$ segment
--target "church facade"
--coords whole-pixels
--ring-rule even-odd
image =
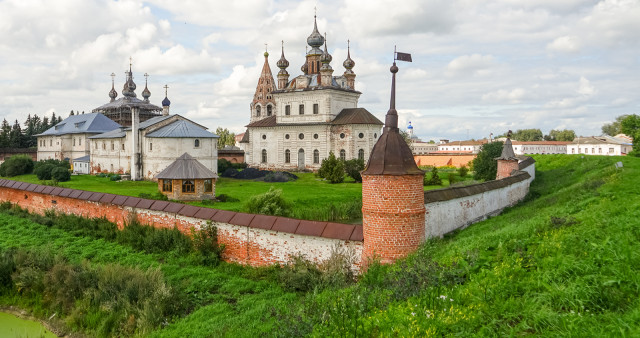
[[[245,159],[250,166],[259,168],[293,170],[318,170],[323,159],[333,152],[337,157],[347,160],[357,158],[367,161],[372,148],[381,132],[382,122],[365,109],[358,106],[358,100],[361,93],[355,89],[355,74],[352,69],[355,65],[348,52],[347,59],[342,63],[346,71],[340,76],[333,76],[333,70],[331,66],[332,56],[328,53],[326,39],[320,34],[314,16],[314,28],[306,43],[312,48],[307,52],[305,62],[301,68],[303,74],[289,80],[288,68],[289,64],[284,55],[284,47],[277,65],[280,70],[275,83],[268,61],[269,54],[265,52],[265,60],[254,97],[250,105],[250,122],[240,143],[245,152]],[[320,49],[324,44],[324,51]]]

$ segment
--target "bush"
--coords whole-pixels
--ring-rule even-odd
[[[276,189],[272,186],[269,191],[263,194],[251,197],[247,202],[245,206],[248,213],[253,213],[278,216],[289,216],[291,213],[291,205],[281,195],[283,190]]]
[[[218,169],[218,173],[224,173],[227,169],[232,168],[232,163],[225,159],[218,159],[217,165]]]
[[[14,176],[31,173],[33,171],[34,163],[30,156],[26,155],[14,155],[9,158],[3,162],[0,166],[0,176],[12,177]]]
[[[68,161],[66,160],[47,159],[45,160],[41,160],[34,163],[34,172],[40,167],[46,165],[52,165],[55,167],[62,167],[66,169],[70,169],[70,165]]]
[[[157,200],[161,200],[168,201],[168,196],[165,195],[158,191],[154,193],[139,193],[138,197],[140,198]]]
[[[204,226],[198,231],[192,229],[192,235],[194,248],[199,255],[201,260],[201,264],[209,266],[216,266],[221,260],[221,256],[225,246],[218,243],[217,227],[213,226],[209,220]]]
[[[361,173],[364,169],[364,160],[362,159],[353,159],[345,161],[344,162],[344,166],[346,174],[352,178],[357,182],[362,182],[362,178]]]
[[[68,169],[60,167],[57,167],[52,169],[51,174],[51,179],[57,182],[65,182],[70,180],[71,176],[71,175]]]
[[[449,173],[448,175],[449,185],[453,185],[456,181],[456,177],[454,173]]]
[[[111,176],[110,179],[112,181],[117,181],[121,180],[121,176],[119,174],[115,174]]]
[[[34,172],[39,180],[51,180],[52,178],[51,174],[53,169],[58,167],[53,164],[47,163],[45,163],[45,164],[37,166],[34,168]]]
[[[459,176],[463,178],[467,176],[469,169],[465,166],[463,166],[459,168],[458,171]]]
[[[495,180],[497,172],[497,161],[494,159],[501,155],[503,144],[503,142],[496,142],[483,144],[477,156],[473,161],[474,175],[474,179],[479,180]]]
[[[355,254],[350,250],[336,244],[332,249],[330,257],[319,265],[306,258],[303,254],[292,255],[289,262],[281,268],[278,274],[278,279],[283,287],[290,290],[300,292],[307,292],[315,289],[336,288],[342,288],[347,286],[355,281],[355,273],[352,268],[355,258]]]
[[[221,194],[216,196],[216,200],[220,202],[237,202],[240,200],[238,199],[233,197],[225,194]]]
[[[344,176],[345,172],[343,162],[337,159],[333,153],[334,152],[330,152],[329,157],[323,160],[320,168],[318,172],[318,176],[327,180],[331,183],[342,183],[344,180]]]
[[[425,176],[423,180],[423,185],[427,186],[430,185],[442,185],[442,181],[440,177],[439,176],[437,167],[433,167],[431,171],[431,177],[427,178],[428,173],[427,175],[425,172]]]

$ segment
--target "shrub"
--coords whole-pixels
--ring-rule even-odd
[[[360,172],[364,170],[364,160],[362,159],[353,159],[345,161],[344,160],[344,165],[346,174],[352,178],[357,182],[362,182],[362,177]]]
[[[209,220],[199,231],[197,231],[192,229],[193,247],[199,255],[201,260],[201,264],[209,266],[215,266],[220,262],[222,253],[224,250],[224,245],[218,244],[217,227],[213,226]]]
[[[51,180],[52,176],[51,175],[53,169],[58,167],[53,164],[47,163],[45,163],[45,164],[37,166],[34,168],[34,172],[39,180]]]
[[[71,175],[68,169],[60,167],[57,167],[52,169],[51,173],[51,177],[54,181],[59,182],[65,182],[70,180],[71,176]]]
[[[465,178],[468,173],[469,169],[465,166],[461,166],[458,170],[458,173],[460,177]]]
[[[318,172],[318,176],[327,180],[331,183],[342,183],[344,180],[344,166],[342,161],[338,160],[332,152],[330,152],[328,157],[322,161],[321,166]]]
[[[442,181],[440,177],[439,176],[437,167],[433,167],[431,171],[431,177],[427,178],[428,173],[427,175],[425,172],[425,176],[423,180],[423,184],[426,186],[431,185],[442,185]]]
[[[222,202],[237,202],[240,200],[238,199],[233,197],[225,194],[221,194],[216,196],[217,201]]]
[[[503,142],[498,141],[484,144],[476,157],[473,161],[474,175],[474,179],[479,180],[493,180],[496,178],[497,170],[497,161],[494,159],[501,155],[503,146]]]
[[[70,169],[70,165],[68,161],[67,160],[47,159],[45,160],[41,160],[34,163],[34,173],[40,166],[47,165],[52,165],[55,167],[62,167],[66,169]]]
[[[0,176],[12,177],[14,176],[31,173],[34,166],[34,162],[29,155],[14,155],[9,158],[3,162],[0,166]]]
[[[449,185],[453,185],[456,181],[456,177],[454,173],[449,173],[448,175]]]
[[[151,193],[139,193],[138,197],[140,198],[157,200],[161,200],[168,201],[168,196],[165,195],[158,191],[159,192]]]
[[[227,169],[232,168],[232,163],[225,159],[218,159],[217,168],[218,166],[218,173],[224,173]]]
[[[291,213],[291,205],[281,195],[283,190],[276,189],[272,186],[267,193],[259,195],[252,196],[247,202],[245,206],[248,213],[254,213],[279,216],[289,216]]]
[[[111,176],[110,179],[112,181],[117,181],[121,180],[121,176],[119,174],[115,174]]]

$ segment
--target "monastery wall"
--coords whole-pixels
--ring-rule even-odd
[[[133,215],[143,224],[148,224],[158,228],[176,226],[185,233],[190,233],[192,227],[198,229],[209,221],[218,228],[218,241],[226,246],[222,256],[225,261],[259,266],[288,262],[291,255],[303,254],[308,258],[319,263],[329,258],[334,247],[342,247],[352,251],[356,258],[361,257],[363,242],[362,226],[327,222],[309,221],[280,217],[239,213],[165,201],[151,200],[140,198],[41,185],[1,179],[0,184],[0,201],[8,201],[30,211],[42,214],[48,210],[88,217],[104,217],[122,227],[127,219]],[[358,268],[359,260],[356,259],[354,268]]]

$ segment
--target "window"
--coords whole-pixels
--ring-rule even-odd
[[[262,163],[266,163],[267,161],[267,152],[264,148],[262,151],[261,161]]]
[[[76,140],[77,139],[73,138],[73,146],[76,146]]]
[[[285,139],[287,139],[287,141],[290,137],[290,135],[289,134],[285,134]]]
[[[299,114],[302,115],[304,114],[304,104],[300,104],[299,107]]]
[[[286,150],[285,151],[285,163],[290,163],[290,150],[288,149]]]
[[[121,150],[124,151],[125,149],[125,143],[122,143],[121,146]]]
[[[320,162],[319,159],[319,152],[316,148],[316,150],[314,150],[313,155],[313,162],[314,164],[318,164]]]
[[[609,153],[612,154],[615,152],[614,148],[609,148]]]
[[[360,139],[364,138],[364,134],[362,132],[358,134],[358,136]]]
[[[272,114],[272,107],[273,106],[269,105],[267,107],[267,116],[271,116]]]
[[[299,134],[299,138],[300,140],[304,139],[304,134],[302,133]]]
[[[162,183],[162,191],[165,192],[172,192],[172,180],[168,179],[164,179]]]
[[[345,134],[343,133],[341,133],[340,136],[341,139],[344,139],[345,138]]]
[[[314,139],[318,139],[318,134],[314,134],[313,137]]]
[[[266,134],[263,134],[262,137],[263,140],[266,140],[267,136],[266,138]]]
[[[83,145],[82,144],[82,140],[83,139],[79,138],[78,139],[79,146]]]
[[[200,147],[200,143],[199,139],[195,139],[194,142],[194,146],[195,148],[199,148]]]
[[[358,154],[358,159],[360,160],[364,160],[364,151],[363,149],[359,149]]]
[[[318,114],[319,112],[319,105],[316,103],[314,103],[313,106],[313,114]]]
[[[195,193],[195,188],[194,181],[192,180],[183,180],[182,183],[182,193]]]
[[[52,139],[50,139],[50,146],[52,146]]]
[[[149,151],[153,151],[152,150],[153,147],[151,146],[153,146],[152,143],[149,143]]]
[[[115,146],[113,141],[111,141],[111,149],[112,151],[115,150]]]
[[[596,153],[595,152],[595,148],[592,148],[591,151],[592,154]]]
[[[261,114],[261,107],[262,106],[258,105],[256,107],[256,116],[258,116],[258,118]]]
[[[98,149],[98,145],[97,141],[94,141],[94,149]]]
[[[377,133],[374,133],[374,139],[377,139]]]
[[[290,107],[291,109],[290,105],[286,105],[285,108],[285,115],[290,115]]]
[[[597,149],[599,150],[599,154],[602,154],[602,148]]]
[[[341,149],[340,152],[340,159],[344,161],[345,159],[346,161],[346,151],[343,149]]]
[[[203,183],[204,187],[204,191],[205,193],[209,193],[213,191],[213,180],[211,179],[205,179]]]
[[[106,144],[104,141],[102,144],[102,149],[105,150],[106,150]]]

